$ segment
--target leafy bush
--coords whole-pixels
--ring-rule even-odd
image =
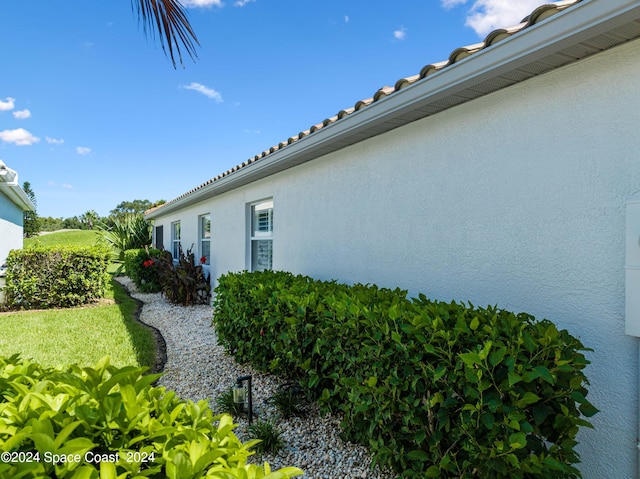
[[[115,249],[116,253],[117,259],[124,260],[124,251],[132,249],[144,248],[152,244],[152,230],[151,226],[144,218],[142,214],[127,214],[122,217],[114,217],[111,226],[104,224],[98,224],[99,229],[108,243]]]
[[[171,261],[171,254],[166,251],[150,248],[129,249],[124,252],[124,263],[126,272],[129,277],[141,291],[153,293],[161,291],[162,288],[159,271],[156,265],[160,258],[164,257]]]
[[[101,478],[165,477],[176,479],[187,479],[207,477],[280,479],[302,475],[301,469],[288,467],[272,473],[267,463],[261,466],[247,464],[246,460],[256,442],[241,443],[233,432],[235,426],[228,415],[214,416],[204,400],[197,403],[178,399],[173,392],[151,385],[159,375],[143,375],[144,368],[127,367],[119,369],[109,365],[106,357],[93,368],[72,367],[66,370],[47,368],[14,356],[10,358],[0,358],[0,451],[7,453],[0,463],[0,477],[41,478],[45,477],[70,478]]]
[[[214,322],[220,343],[241,362],[250,361],[254,367],[296,378],[323,409],[342,412],[345,437],[370,447],[379,466],[393,468],[407,477],[573,478],[581,475],[574,466],[579,460],[575,438],[580,427],[591,427],[586,419],[598,411],[586,400],[588,380],[583,372],[588,362],[582,352],[587,350],[578,339],[546,320],[539,321],[525,313],[517,314],[492,307],[484,308],[429,300],[423,295],[411,300],[403,290],[391,290],[365,285],[347,286],[279,272],[269,271],[221,275],[214,300]]]
[[[203,268],[201,264],[196,265],[194,255],[191,248],[185,254],[180,246],[179,251],[179,260],[175,265],[170,256],[159,256],[154,266],[157,268],[163,293],[169,301],[186,306],[196,304],[208,304],[210,299],[210,278],[204,274]]]
[[[21,250],[12,250],[7,259],[5,295],[8,306],[12,308],[39,309],[76,306],[93,302],[103,297],[107,279],[107,269],[109,254],[108,248],[101,246],[82,247],[78,246],[41,246],[38,245]]]

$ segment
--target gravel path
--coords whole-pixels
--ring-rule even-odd
[[[304,479],[352,479],[356,478],[389,479],[394,475],[381,473],[378,469],[371,470],[369,466],[371,460],[365,448],[341,440],[339,436],[339,418],[330,414],[320,417],[315,406],[311,406],[303,418],[279,419],[273,407],[264,403],[283,381],[273,376],[258,372],[247,366],[238,364],[217,343],[215,331],[211,325],[212,308],[207,305],[184,307],[171,304],[160,295],[139,293],[129,278],[121,277],[116,279],[127,288],[132,296],[143,303],[140,320],[160,331],[166,343],[167,358],[163,375],[158,384],[175,391],[179,397],[196,401],[206,399],[215,410],[215,398],[233,386],[238,375],[252,374],[254,409],[259,417],[275,419],[276,426],[282,433],[284,448],[275,456],[267,454],[253,459],[256,463],[268,462],[273,469],[289,466],[297,466],[305,471]],[[250,440],[246,432],[246,418],[235,418],[239,425],[235,432],[242,441]]]

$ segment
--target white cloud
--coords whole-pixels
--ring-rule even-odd
[[[26,146],[31,145],[40,141],[40,139],[28,131],[21,128],[11,130],[6,130],[0,131],[0,140],[1,140],[7,143],[13,143],[19,146]]]
[[[449,9],[461,4],[465,4],[468,0],[441,0],[442,5],[445,9]]]
[[[242,7],[249,3],[257,1],[255,0],[238,0],[234,2],[234,5],[238,7]]]
[[[243,132],[249,134],[261,134],[261,130],[254,130],[244,129]]]
[[[63,139],[59,139],[51,138],[47,136],[48,137],[45,137],[46,142],[50,144],[63,144],[64,142],[64,140]]]
[[[77,147],[76,148],[76,152],[80,155],[86,155],[92,152],[91,148],[79,146]]]
[[[220,0],[185,0],[181,2],[183,6],[189,8],[210,7],[214,6],[221,7],[225,4]]]
[[[349,23],[350,19],[348,15],[345,15],[344,17],[344,21],[345,23]]]
[[[403,40],[406,38],[406,34],[407,30],[403,25],[400,29],[394,31],[393,34],[395,38],[399,40]]]
[[[451,8],[458,5],[466,5],[472,3],[468,10],[465,25],[475,30],[478,35],[483,36],[498,28],[503,28],[519,24],[523,18],[530,14],[533,10],[541,4],[540,0],[519,0],[517,1],[509,0],[441,0],[443,8]]]
[[[5,101],[0,100],[0,111],[8,111],[14,109],[15,105],[15,99],[10,97],[6,97]]]
[[[191,84],[187,85],[182,85],[181,88],[189,90],[193,90],[198,92],[216,101],[216,103],[222,103],[223,101],[221,94],[215,90],[204,85],[196,82],[192,82]]]
[[[69,189],[73,189],[73,186],[72,185],[67,183],[63,183],[61,186],[64,188]]]
[[[18,119],[26,119],[31,117],[31,112],[27,109],[22,110],[16,111],[12,113],[15,118]]]

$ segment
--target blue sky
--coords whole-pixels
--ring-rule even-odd
[[[393,85],[399,78],[417,74],[424,65],[447,59],[453,49],[478,42],[494,28],[515,25],[542,2],[537,0],[399,0],[392,2],[353,0],[328,0],[311,2],[300,0],[191,0],[183,2],[201,45],[195,63],[188,56],[175,70],[152,35],[146,38],[128,0],[1,0],[0,49],[0,159],[19,173],[19,182],[29,181],[37,197],[39,216],[70,217],[92,210],[104,216],[121,201],[137,199],[169,200],[373,94],[380,86]]]

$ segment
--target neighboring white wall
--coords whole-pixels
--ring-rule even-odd
[[[21,249],[23,245],[23,211],[2,192],[0,188],[0,266],[4,263],[10,250],[15,249]]]
[[[197,216],[210,211],[212,219],[212,277],[246,268],[246,204],[268,197],[274,198],[274,268],[347,282],[362,282],[409,289],[411,296],[421,292],[434,299],[468,301],[481,306],[489,304],[551,320],[593,348],[587,373],[591,383],[589,399],[602,411],[593,418],[595,429],[580,433],[583,477],[589,479],[638,477],[638,341],[624,333],[625,200],[640,193],[640,94],[640,41],[634,42],[414,123],[228,193],[155,222],[165,224],[165,245],[169,240],[170,221],[183,217],[183,244],[197,242]]]

